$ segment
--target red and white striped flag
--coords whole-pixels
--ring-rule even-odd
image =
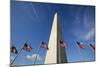
[[[47,43],[42,41],[41,44],[41,46],[39,47],[44,48],[48,50],[49,49],[47,44],[45,44]]]
[[[60,46],[63,48],[67,48],[69,46],[61,40],[60,41]]]
[[[26,43],[25,43],[23,47],[23,50],[25,50],[29,52],[33,51],[32,50],[32,47]]]
[[[12,46],[11,49],[11,53],[13,53],[17,54],[18,52],[15,46]]]
[[[77,45],[81,48],[85,48],[84,44],[81,42],[77,42]]]
[[[95,51],[95,45],[90,44],[90,45]]]

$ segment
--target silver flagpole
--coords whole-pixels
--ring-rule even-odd
[[[12,65],[17,58],[21,53],[23,49],[23,46],[25,45],[23,45],[19,52],[12,62],[9,64]],[[27,42],[28,41],[24,42],[27,43]]]
[[[37,53],[38,54],[40,49],[41,43],[36,51],[36,55]],[[37,59],[37,54],[36,56],[34,62],[34,66],[36,63]]]
[[[11,66],[13,64],[16,59],[20,54],[23,48],[21,48],[21,49],[17,55],[14,59],[10,64]]]

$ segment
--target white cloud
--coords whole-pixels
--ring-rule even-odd
[[[37,56],[37,61],[41,61],[42,59],[39,54],[32,54],[34,55],[29,56],[31,55],[27,55],[26,58],[27,60],[34,61],[36,58]]]
[[[88,40],[92,39],[93,37],[94,39],[95,33],[95,29],[94,28],[92,29],[85,35],[85,39]]]
[[[13,61],[14,60],[14,56],[11,56],[10,59],[10,61]]]

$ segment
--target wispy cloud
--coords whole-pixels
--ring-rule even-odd
[[[10,59],[10,61],[13,61],[14,60],[14,56],[11,56]]]
[[[77,30],[74,31],[74,36],[77,38],[75,39],[83,40],[87,41],[94,40],[95,34],[95,28],[90,29],[87,33],[87,31],[83,31]],[[77,32],[75,32],[75,31],[79,31]]]
[[[27,60],[34,61],[36,58],[37,56],[37,61],[41,61],[42,59],[42,57],[38,54],[32,54],[34,55],[29,56],[31,55],[27,55],[26,58]]]
[[[84,11],[83,16],[83,24],[85,29],[89,29],[94,27],[95,25],[95,18],[94,20],[93,16],[90,11]]]
[[[93,27],[85,36],[86,41],[87,40],[91,40],[90,39],[94,38],[95,34],[95,29]]]

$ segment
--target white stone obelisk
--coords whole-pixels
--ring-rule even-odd
[[[57,12],[54,16],[52,27],[50,36],[48,46],[49,50],[47,50],[47,54],[46,55],[44,64],[56,64],[63,63],[67,63],[67,59],[66,52],[65,48],[61,47],[60,40],[63,40],[62,32],[59,21],[59,17],[57,16]]]
[[[49,50],[47,50],[47,54],[46,55],[44,64],[52,64],[57,63],[57,12],[54,16],[52,27],[50,36],[48,46]]]

